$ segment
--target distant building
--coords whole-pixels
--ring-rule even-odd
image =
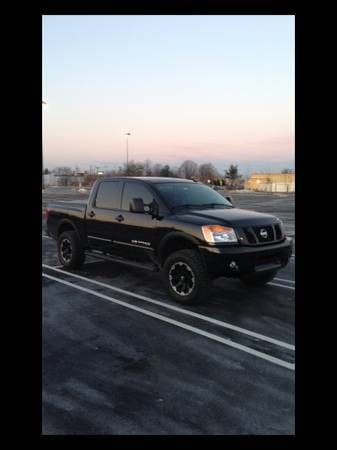
[[[44,185],[45,187],[54,186],[58,186],[58,176],[57,176],[53,173],[49,173],[47,174],[43,174],[42,176],[44,181]]]
[[[85,175],[84,173],[78,173],[77,175],[67,174],[60,174],[48,173],[50,174],[46,174],[42,175],[44,179],[44,183],[45,187],[69,186],[73,185],[77,186],[81,186],[84,183]]]
[[[273,192],[295,192],[295,173],[254,173],[245,181],[245,189],[254,191]]]

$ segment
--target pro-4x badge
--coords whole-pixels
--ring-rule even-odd
[[[138,244],[141,245],[150,246],[151,244],[152,243],[138,240],[132,240],[130,241],[134,244]]]

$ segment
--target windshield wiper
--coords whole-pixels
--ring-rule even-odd
[[[226,208],[230,207],[230,208],[234,206],[230,205],[229,205],[221,203],[206,203],[204,204],[203,204],[197,206],[205,207],[209,207],[222,206]]]
[[[184,208],[188,209],[195,208],[203,208],[219,206],[223,206],[226,208],[230,208],[233,206],[220,203],[206,203],[204,204],[188,204],[176,205],[172,207],[175,208]]]
[[[179,208],[191,208],[195,206],[199,206],[198,205],[186,204],[182,204],[178,205],[174,205],[172,206],[174,209]]]

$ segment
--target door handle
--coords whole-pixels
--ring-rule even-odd
[[[121,215],[120,215],[115,218],[118,222],[120,222],[124,220],[124,217]]]
[[[89,214],[88,213],[89,217],[91,217],[91,218],[95,216],[95,212],[93,211],[92,210]]]

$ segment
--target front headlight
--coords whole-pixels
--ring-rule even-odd
[[[235,232],[233,228],[216,225],[206,225],[202,227],[203,236],[208,243],[215,243],[234,242],[238,242],[237,237]]]

